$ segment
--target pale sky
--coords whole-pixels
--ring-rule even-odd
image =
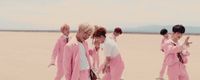
[[[46,27],[58,27],[64,23],[74,26],[76,26],[81,23],[86,23],[102,25],[106,27],[117,26],[122,26],[143,25],[147,25],[151,24],[156,25],[162,25],[181,24],[195,26],[200,26],[200,0],[0,0],[0,28],[11,27],[15,28],[19,28],[24,26],[39,27],[43,28]]]

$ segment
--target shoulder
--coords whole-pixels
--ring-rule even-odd
[[[162,45],[165,46],[166,46],[172,43],[170,40],[165,40],[167,41],[163,41]]]
[[[74,47],[78,45],[78,43],[76,39],[77,38],[72,37],[74,38],[70,38],[72,39],[66,44],[66,47]]]
[[[170,38],[169,40],[165,40],[164,43],[167,44],[172,43],[172,40]]]
[[[107,37],[104,45],[108,47],[112,47],[115,46],[115,41],[112,39],[108,38]]]
[[[65,39],[64,36],[65,35],[61,35],[58,39],[58,41],[63,41]]]

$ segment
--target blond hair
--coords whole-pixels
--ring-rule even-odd
[[[80,24],[79,27],[78,32],[83,32],[81,31],[85,32],[88,32],[89,31],[93,32],[93,26],[86,23],[84,24]]]
[[[65,25],[61,26],[60,30],[63,34],[64,30],[67,30],[71,27],[67,24],[63,24]]]

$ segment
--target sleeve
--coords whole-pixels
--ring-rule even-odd
[[[183,59],[185,64],[188,63],[188,58],[187,58],[190,54],[188,50],[186,49],[182,51],[183,55]]]
[[[161,52],[162,50],[164,53],[164,46],[165,48],[164,43],[164,39],[162,39],[160,45]]]
[[[180,52],[183,50],[183,46],[181,45],[177,45],[175,46],[171,43],[166,43],[163,45],[167,48],[163,51],[165,51],[169,54],[172,54]]]
[[[66,80],[71,80],[72,72],[72,65],[71,67],[72,63],[72,58],[73,56],[72,55],[73,53],[71,49],[70,50],[70,46],[66,45],[64,49],[63,60],[63,67]]]
[[[190,54],[188,50],[186,49],[185,48],[182,52],[184,56],[189,56]]]
[[[53,52],[51,58],[51,63],[55,64],[55,61],[57,56],[60,52],[60,40],[58,39],[53,50]]]

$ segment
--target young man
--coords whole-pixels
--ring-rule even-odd
[[[64,75],[63,66],[63,56],[64,46],[68,43],[69,39],[68,35],[69,37],[70,26],[66,24],[62,26],[60,30],[62,34],[59,39],[58,39],[53,51],[52,58],[51,56],[51,61],[49,65],[49,67],[55,65],[55,61],[57,60],[57,65],[56,63],[57,68],[57,72],[55,77],[54,80],[61,80]]]
[[[101,27],[102,28],[97,29],[94,33],[93,35],[95,40],[97,40],[99,42],[104,44],[104,49],[103,49],[106,56],[106,62],[104,63],[103,72],[104,74],[105,72],[104,78],[103,76],[103,80],[120,80],[121,77],[124,70],[124,63],[121,57],[120,53],[118,49],[118,47],[115,41],[112,39],[108,37],[106,37],[106,32],[105,28]]]
[[[172,34],[171,39],[170,39],[163,45],[167,47],[165,48],[164,49],[164,50],[166,54],[165,64],[168,66],[167,75],[168,73],[168,79],[171,80],[189,80],[188,73],[187,73],[185,64],[187,63],[187,57],[189,54],[187,50],[188,47],[190,43],[189,41],[189,37],[186,38],[183,44],[180,44],[179,41],[182,36],[185,32],[185,27],[181,25],[174,25],[172,29],[173,33]]]
[[[121,28],[119,27],[117,27],[113,30],[115,31],[111,34],[110,38],[117,42],[117,37],[123,33]]]
[[[161,51],[164,52],[163,50],[164,46],[164,43],[169,40],[169,37],[168,30],[164,28],[165,29],[161,29],[160,34],[160,35],[164,36],[163,37],[161,41]]]
[[[69,42],[64,48],[64,57],[63,61],[64,71],[66,79],[67,80],[90,80],[89,73],[89,72],[91,65],[89,57],[88,46],[87,42],[84,40],[87,40],[91,34],[92,34],[93,30],[92,26],[88,24],[82,24],[78,26],[80,27],[79,28],[75,38],[74,38],[71,40]]]
[[[160,47],[161,50],[164,54],[165,55],[164,47],[165,49],[164,43],[168,41],[169,39],[168,30],[164,28],[160,30],[160,35],[162,35],[163,39],[162,37],[161,44],[161,49]],[[157,80],[164,80],[163,77],[164,74],[167,66],[165,64],[165,58],[164,58],[161,70],[160,71],[159,79],[158,77]]]

